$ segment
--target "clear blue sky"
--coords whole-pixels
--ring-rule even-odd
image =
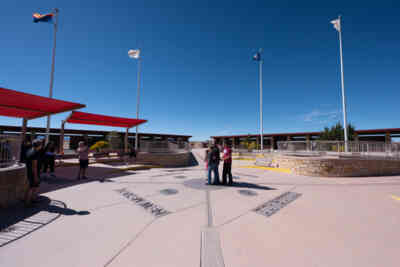
[[[264,49],[264,133],[280,132],[317,131],[342,119],[341,104],[338,35],[329,21],[342,14],[345,83],[349,121],[359,129],[400,127],[398,112],[400,93],[400,4],[395,1],[276,1],[144,1],[68,1],[68,6],[62,6],[65,1],[40,1],[41,6],[60,8],[60,23],[57,38],[57,50],[54,93],[55,98],[83,103],[88,106],[81,111],[127,117],[136,117],[137,63],[126,55],[129,49],[141,48],[143,63],[140,117],[150,121],[139,129],[144,132],[184,134],[193,135],[192,140],[206,140],[212,135],[259,133],[259,105],[258,66],[251,58],[260,46]],[[52,24],[32,22],[32,12],[46,13],[51,9],[34,7],[32,1],[23,0],[2,2],[0,57],[0,86],[48,97],[52,40]],[[52,117],[51,127],[60,127],[61,120],[66,117],[65,113]],[[21,125],[21,120],[0,117],[0,124]],[[30,121],[28,125],[45,127],[46,118]],[[68,128],[113,129],[106,127],[94,127],[70,124]]]

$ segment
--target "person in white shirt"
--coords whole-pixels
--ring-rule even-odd
[[[89,149],[82,140],[78,143],[78,147],[77,151],[79,158],[79,163],[80,167],[78,175],[77,180],[83,179],[87,179],[86,174],[86,169],[88,168],[89,162],[88,156],[89,154]]]

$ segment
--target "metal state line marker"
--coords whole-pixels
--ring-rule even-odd
[[[271,216],[286,206],[290,203],[294,201],[301,196],[301,194],[294,192],[285,192],[285,193],[267,202],[266,202],[252,210],[255,212],[266,217],[270,217]]]
[[[217,229],[213,227],[212,211],[210,194],[210,190],[206,188],[206,204],[207,224],[206,228],[201,231],[200,261],[200,267],[225,267],[224,262],[220,241],[219,233]]]

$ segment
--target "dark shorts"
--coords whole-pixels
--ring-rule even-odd
[[[89,164],[89,160],[81,160],[80,158],[79,162],[80,164],[80,168],[85,169],[83,168],[87,168]]]
[[[29,175],[28,173],[27,178],[28,176],[29,186],[31,188],[35,188],[39,187],[40,183],[40,178],[39,181],[35,181],[34,177],[32,176],[34,175]]]

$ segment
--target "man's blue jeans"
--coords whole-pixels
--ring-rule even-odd
[[[218,184],[219,183],[219,179],[218,164],[214,164],[216,163],[212,164],[209,164],[208,169],[208,184],[211,184],[211,173],[213,170],[214,174],[214,184]]]

